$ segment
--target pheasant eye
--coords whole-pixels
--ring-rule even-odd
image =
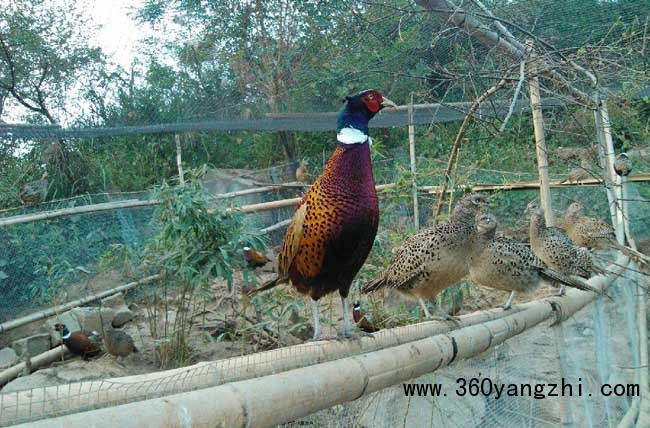
[[[368,99],[372,100],[374,98],[373,94],[370,94],[366,97],[368,97]]]

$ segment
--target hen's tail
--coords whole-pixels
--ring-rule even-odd
[[[589,291],[593,292],[597,294],[602,294],[599,290],[591,286],[583,280],[566,276],[555,271],[550,269],[543,269],[539,271],[543,278],[550,280],[558,282],[572,288],[575,288],[584,291]]]

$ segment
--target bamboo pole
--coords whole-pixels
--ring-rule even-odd
[[[605,173],[610,177],[610,181],[613,187],[614,205],[616,220],[614,225],[618,243],[625,244],[622,206],[620,201],[622,196],[620,177],[616,173],[614,169],[615,156],[611,128],[611,124],[606,100],[602,98],[597,110],[600,114],[601,118],[602,132],[602,136],[604,140],[605,157],[606,163]]]
[[[414,227],[415,231],[419,232],[419,216],[418,193],[416,174],[415,136],[414,116],[413,103],[413,93],[411,93],[410,103],[408,109],[408,135],[409,145],[410,163],[412,179],[412,188],[413,205]]]
[[[459,323],[432,321],[380,331],[371,337],[363,337],[360,343],[356,341],[333,341],[313,342],[214,362],[202,362],[186,367],[140,375],[93,381],[78,382],[63,386],[54,386],[4,394],[0,394],[0,426],[114,405],[126,402],[148,399],[155,397],[268,375],[305,366],[387,348],[439,334],[444,334],[458,328],[475,325],[488,321],[502,318],[511,314],[498,309],[492,309],[461,316]],[[523,309],[526,304],[512,308],[516,312]]]
[[[291,421],[330,407],[355,400],[363,396],[435,371],[452,363],[476,356],[545,321],[551,320],[562,321],[573,315],[596,298],[596,294],[570,289],[564,297],[553,297],[520,305],[521,310],[494,320],[379,350],[263,376],[193,391],[54,418],[31,423],[29,427],[65,426],[71,428],[92,426],[173,427],[185,424],[200,426],[226,426],[269,427]],[[613,275],[592,277],[588,282],[601,291],[613,282]],[[620,264],[627,264],[628,258],[619,257]],[[619,274],[621,268],[614,268]]]
[[[64,345],[60,345],[52,349],[36,356],[30,358],[32,372],[39,368],[60,360],[70,354],[68,348]],[[20,376],[26,368],[26,362],[22,362],[1,372],[0,373],[0,387],[4,386],[12,380]]]
[[[175,134],[176,154],[176,160],[178,171],[179,179],[179,183],[181,186],[185,184],[184,178],[184,174],[182,164],[182,151],[180,139],[180,135],[179,134]]]
[[[544,133],[543,112],[540,104],[541,100],[539,82],[537,75],[537,66],[533,60],[531,63],[531,70],[529,73],[529,91],[533,122],[536,145],[537,164],[540,184],[540,199],[541,205],[544,210],[546,223],[549,226],[554,226],[554,221],[551,203],[550,182],[548,170],[548,153]]]
[[[286,219],[268,227],[264,228],[260,230],[260,233],[264,234],[269,233],[273,231],[281,229],[287,226],[291,223],[291,219]]]
[[[50,211],[40,213],[0,218],[0,227],[52,219],[65,216],[97,212],[116,209],[136,208],[146,206],[151,206],[161,204],[156,200],[141,201],[137,199],[128,201],[118,201]],[[535,189],[540,187],[539,182],[530,181],[500,184],[479,184],[468,186],[471,190],[478,191],[514,190],[521,189]],[[246,213],[250,213],[287,207],[296,205],[300,198],[293,198],[243,206],[233,209]],[[602,186],[602,179],[589,178],[578,182],[564,183],[560,180],[549,182],[551,188],[558,188],[577,186]],[[431,194],[450,193],[446,186],[419,186],[418,191],[426,192]],[[645,182],[650,181],[650,173],[639,173],[628,176],[628,181],[637,182]],[[392,182],[375,186],[378,192],[393,189],[396,184]],[[241,190],[237,196],[241,196],[245,194],[258,193],[254,192],[243,193]],[[263,191],[276,190],[270,188]],[[215,198],[219,199],[219,195],[214,195]]]
[[[135,288],[141,285],[149,283],[162,278],[164,274],[159,274],[146,277],[140,280],[122,285],[109,290],[66,303],[59,306],[55,306],[51,308],[0,324],[0,335],[8,331],[29,323],[41,320],[55,315],[73,308],[93,302],[113,295],[122,292]]]
[[[99,381],[73,383],[69,385],[48,387],[0,395],[0,425],[16,423],[123,403],[203,388],[209,388],[221,384],[255,378],[324,362],[377,351],[422,340],[431,340],[431,336],[440,336],[461,328],[477,326],[496,320],[509,319],[514,313],[553,309],[549,313],[549,318],[554,312],[559,321],[565,320],[593,301],[596,294],[570,289],[565,297],[553,297],[515,306],[508,312],[496,309],[481,311],[459,317],[459,323],[433,321],[381,331],[370,337],[364,337],[359,341],[332,341],[314,342],[220,361],[199,363],[192,366],[166,371]],[[597,289],[603,290],[623,271],[628,259],[622,255],[609,269],[612,275],[592,277],[588,282]],[[326,386],[313,383],[314,387],[327,394]],[[470,341],[481,341],[486,338],[469,338]],[[525,328],[531,328],[531,324],[526,321]],[[273,402],[267,404],[273,406]]]

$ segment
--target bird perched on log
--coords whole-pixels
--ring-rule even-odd
[[[516,292],[526,293],[531,292],[538,288],[544,280],[555,282],[585,291],[599,292],[578,279],[568,277],[546,267],[542,260],[534,254],[528,245],[507,237],[495,237],[498,222],[492,214],[479,214],[476,225],[478,235],[476,240],[475,255],[469,269],[469,276],[472,281],[481,285],[500,290],[511,291],[508,299],[502,307],[506,310],[510,309]]]
[[[631,173],[632,169],[632,165],[628,155],[622,151],[617,157],[614,163],[614,169],[616,173],[620,176],[627,176]]]
[[[41,202],[45,199],[47,191],[48,185],[48,173],[44,172],[40,180],[33,181],[25,184],[22,189],[18,195],[19,199],[25,204],[30,205],[36,204]]]
[[[249,247],[244,247],[243,250],[244,256],[248,267],[254,269],[259,268],[264,266],[271,261],[266,255],[255,250]]]
[[[337,146],[322,173],[299,202],[283,241],[278,258],[277,277],[250,293],[254,293],[272,288],[279,284],[289,282],[298,292],[311,296],[314,322],[314,341],[322,338],[318,309],[318,299],[337,290],[342,300],[344,324],[343,337],[351,337],[350,310],[348,300],[349,286],[370,252],[378,227],[379,211],[370,156],[370,141],[368,123],[383,107],[397,108],[395,104],[374,90],[367,90],[348,97],[337,121]]]
[[[309,181],[308,171],[307,166],[307,161],[303,159],[300,163],[298,167],[295,172],[295,177],[298,182],[304,183],[308,183]]]
[[[133,353],[139,352],[135,345],[131,336],[125,332],[120,330],[116,330],[110,327],[104,327],[104,337],[103,339],[106,352],[116,357],[125,357]]]
[[[582,215],[584,207],[578,202],[573,202],[567,209],[564,220],[566,232],[568,236],[576,245],[592,249],[599,249],[614,248],[634,260],[637,264],[650,266],[650,257],[631,248],[621,244],[617,241],[615,232],[612,226],[600,220],[590,217]]]
[[[101,351],[101,339],[98,332],[93,331],[80,331],[70,332],[65,324],[58,323],[54,325],[56,331],[60,332],[63,342],[73,355],[81,356],[84,360],[88,360],[91,357],[98,355]]]
[[[529,240],[532,250],[548,267],[565,275],[574,275],[584,278],[588,278],[595,274],[607,274],[607,271],[595,265],[591,253],[586,249],[575,245],[560,229],[553,227],[547,227],[543,210],[533,201],[525,208],[530,216]],[[565,286],[561,287],[560,294],[564,293]]]
[[[379,328],[375,327],[371,321],[367,318],[365,311],[361,306],[360,300],[356,300],[353,307],[353,317],[354,321],[359,327],[363,331],[367,333],[372,333],[380,330]]]
[[[395,289],[408,298],[417,299],[427,319],[432,319],[423,299],[432,298],[467,275],[469,271],[469,263],[476,233],[475,224],[475,216],[484,207],[488,205],[487,199],[483,194],[475,193],[462,197],[454,208],[450,221],[424,230],[408,238],[396,251],[389,266],[380,276],[364,285],[361,290],[363,294],[383,288]],[[451,318],[438,307],[436,311],[446,319]]]

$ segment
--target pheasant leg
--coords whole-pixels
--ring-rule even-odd
[[[423,299],[422,298],[418,298],[419,303],[424,313],[426,321],[427,320],[431,320],[431,315]]]
[[[511,309],[512,305],[512,303],[515,293],[516,292],[512,291],[511,292],[505,304],[501,305],[500,305],[503,309],[504,311],[507,310]]]

